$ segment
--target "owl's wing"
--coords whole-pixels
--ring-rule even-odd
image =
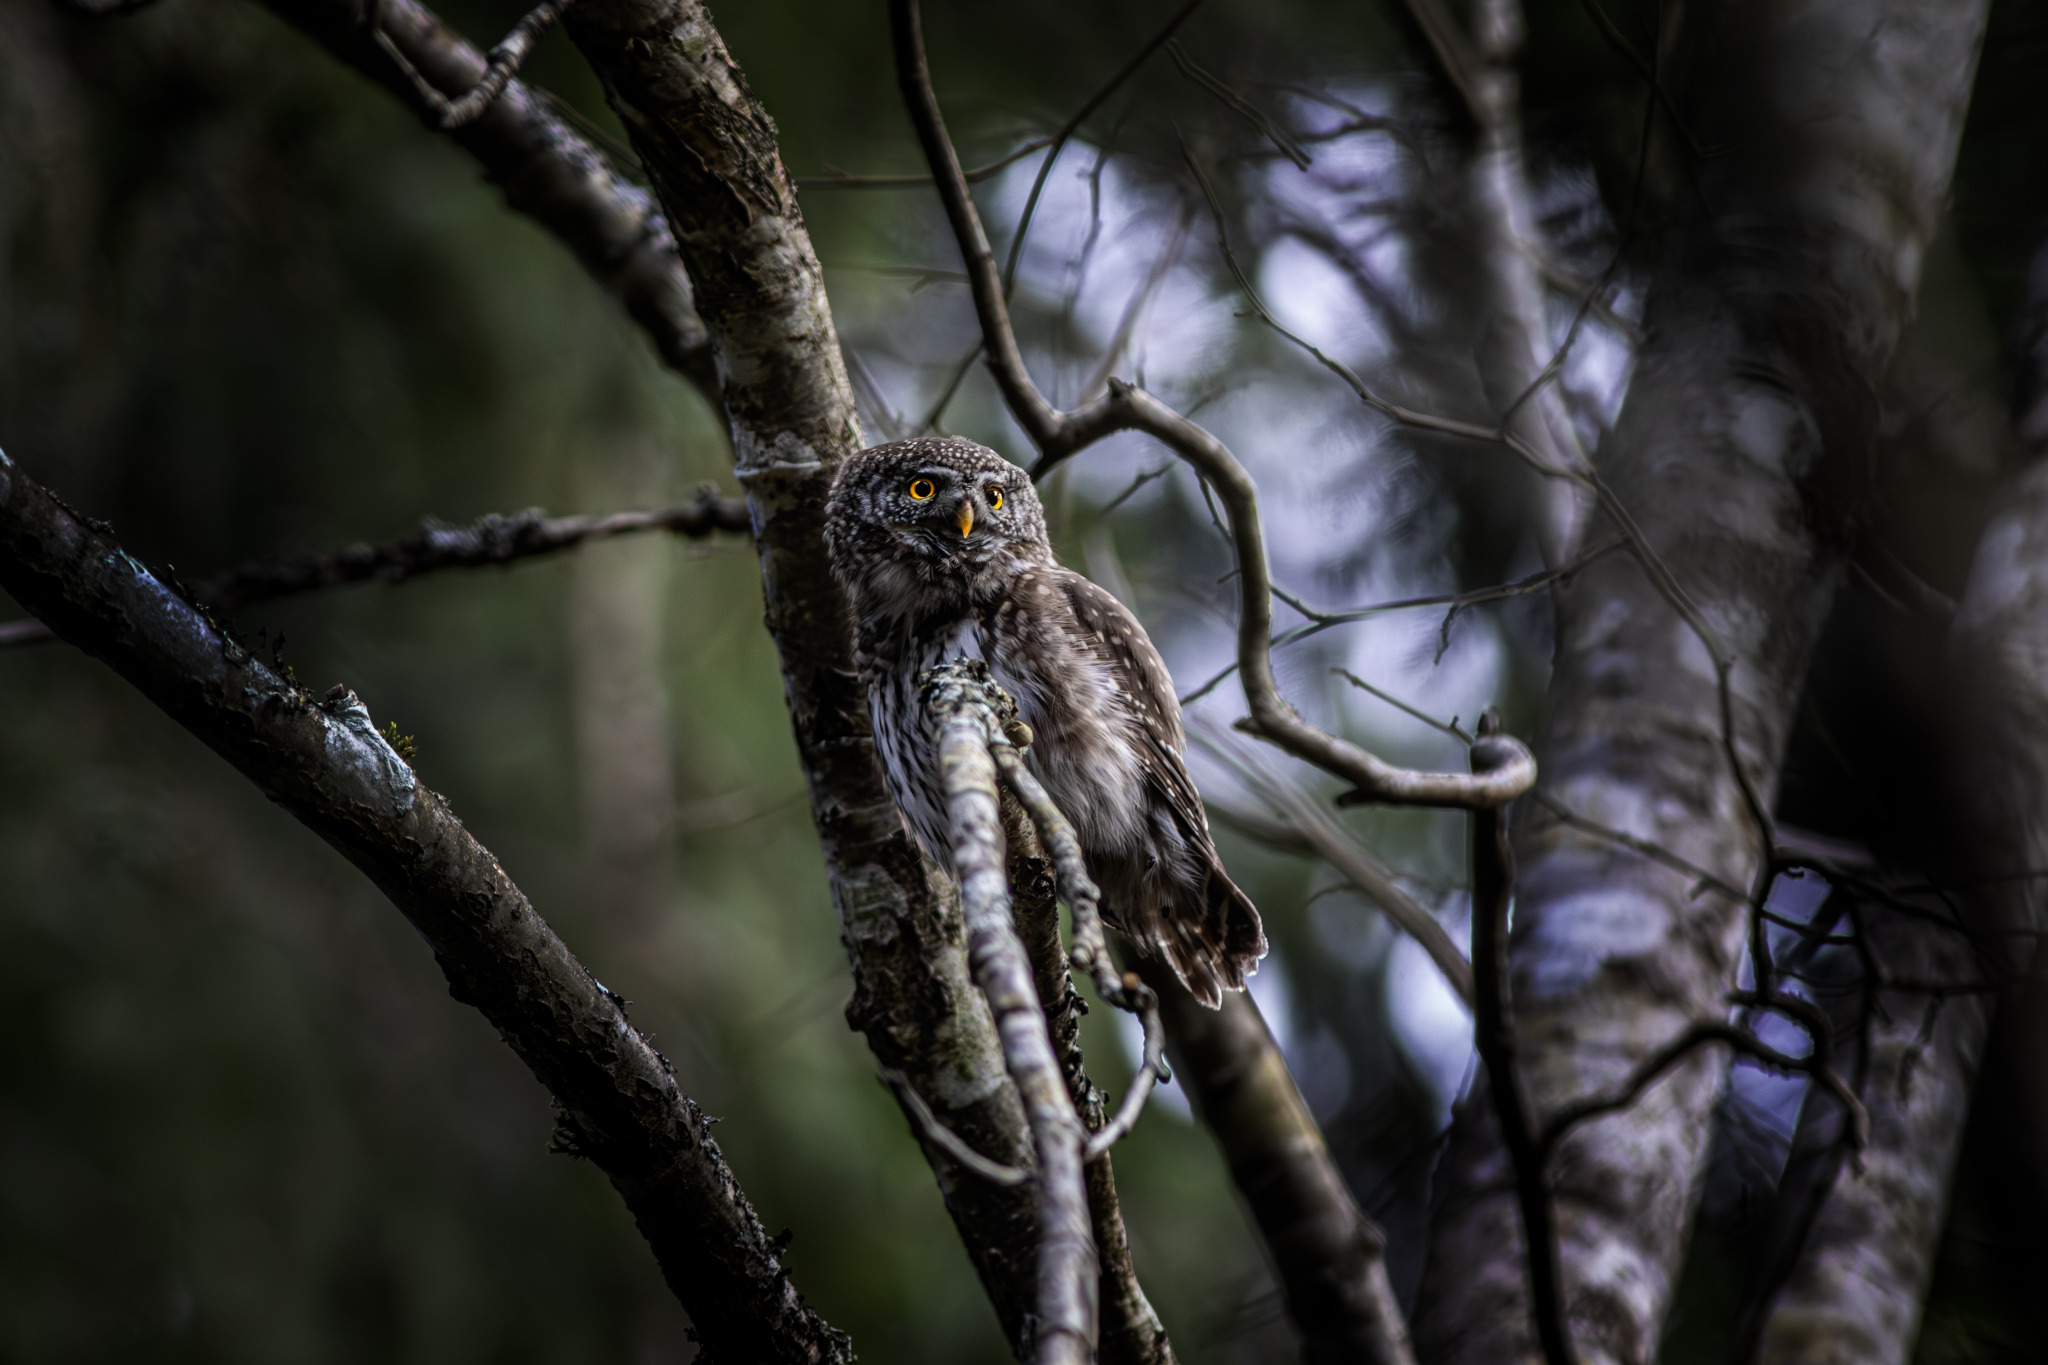
[[[1112,594],[1076,572],[1061,570],[1061,584],[1078,625],[1093,638],[1095,649],[1111,668],[1116,685],[1150,742],[1139,747],[1148,780],[1166,797],[1183,828],[1191,835],[1204,835],[1208,827],[1204,808],[1183,760],[1184,734],[1174,684],[1166,665],[1135,616]]]
[[[1268,948],[1257,909],[1228,876],[1210,837],[1205,810],[1182,756],[1184,740],[1178,701],[1166,665],[1133,615],[1111,594],[1078,574],[1062,570],[1062,585],[1078,625],[1110,667],[1117,687],[1147,739],[1137,747],[1148,785],[1165,804],[1198,860],[1197,878],[1148,931],[1197,1000],[1213,1009],[1219,1005],[1222,991],[1240,989]]]

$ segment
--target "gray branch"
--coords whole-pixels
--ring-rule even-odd
[[[622,1000],[592,978],[483,847],[377,732],[366,707],[343,686],[318,702],[230,641],[176,593],[148,573],[104,531],[76,516],[0,454],[0,585],[68,641],[111,667],[370,877],[428,941],[457,998],[485,1015],[561,1106],[563,1138],[611,1177],[707,1347],[739,1361],[851,1362],[850,1344],[802,1304],[769,1238],[712,1139],[707,1119],[680,1090],[668,1064],[627,1021]]]
[[[948,805],[951,847],[961,890],[970,964],[993,1015],[1006,1066],[1024,1104],[1036,1158],[1036,1194],[1039,1230],[1035,1332],[1032,1359],[1040,1365],[1089,1365],[1096,1345],[1099,1271],[1083,1167],[1088,1136],[1068,1092],[1025,952],[1012,921],[998,772],[991,746],[1006,744],[997,707],[1009,701],[988,679],[986,665],[961,663],[934,668],[921,683],[924,717],[936,740],[940,786]]]
[[[1534,785],[1536,767],[1524,749],[1515,762],[1487,775],[1411,772],[1306,722],[1281,695],[1271,662],[1273,595],[1255,484],[1236,458],[1216,437],[1146,392],[1112,378],[1107,394],[1070,413],[1054,408],[1033,383],[1023,362],[1006,303],[1006,271],[999,269],[933,93],[915,0],[892,0],[890,10],[899,85],[932,171],[966,269],[989,367],[1006,406],[1039,450],[1034,478],[1110,434],[1134,430],[1153,437],[1197,471],[1227,509],[1240,582],[1239,667],[1251,713],[1244,728],[1298,757],[1355,784],[1360,799],[1418,805],[1461,807],[1504,804]]]

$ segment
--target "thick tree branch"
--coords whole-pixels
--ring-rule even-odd
[[[1413,1365],[1406,1326],[1386,1271],[1383,1235],[1356,1204],[1263,1019],[1247,993],[1226,993],[1218,1010],[1205,1009],[1188,994],[1168,965],[1131,952],[1125,960],[1159,996],[1176,1077],[1221,1148],[1232,1177],[1257,1224],[1309,1365]]]
[[[958,902],[908,837],[875,758],[866,698],[853,662],[845,601],[822,551],[822,509],[835,469],[864,443],[819,269],[767,115],[752,95],[702,5],[691,0],[580,0],[565,25],[598,74],[661,198],[714,343],[739,474],[754,512],[769,628],[780,650],[787,698],[856,985],[848,1013],[883,1066],[903,1073],[942,1123],[992,1160],[1015,1166],[1031,1160],[1024,1113],[968,967]],[[1036,1280],[1037,1222],[1029,1190],[992,1186],[960,1171],[941,1151],[928,1147],[950,1210],[1014,1349],[1028,1356]]]
[[[619,176],[587,141],[566,126],[529,87],[511,78],[475,119],[450,134],[503,190],[510,205],[558,238],[646,332],[664,362],[717,404],[718,389],[708,334],[694,307],[692,292],[666,221],[646,191]],[[490,66],[485,57],[415,0],[377,0],[378,31],[420,79],[445,95],[458,97],[478,86]],[[423,106],[412,81],[365,24],[362,0],[262,0],[267,7],[431,119],[438,117],[430,106]]]
[[[582,967],[490,855],[375,731],[368,710],[343,686],[318,703],[229,640],[124,552],[109,534],[74,515],[0,454],[0,585],[71,643],[105,662],[364,872],[430,943],[457,999],[482,1011],[562,1107],[563,1138],[603,1168],[627,1203],[706,1347],[737,1360],[816,1362],[852,1360],[849,1344],[801,1303],[769,1239],[711,1137],[707,1120],[680,1090],[666,1061],[628,1024],[621,1001]]]

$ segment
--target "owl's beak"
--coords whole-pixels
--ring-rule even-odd
[[[969,536],[974,526],[975,514],[974,504],[971,497],[965,497],[956,510],[956,519],[959,532],[963,540]]]

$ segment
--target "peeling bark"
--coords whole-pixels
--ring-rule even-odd
[[[1691,14],[1690,45],[1703,56],[1689,88],[1713,136],[1733,149],[1699,168],[1709,213],[1691,227],[1652,289],[1645,346],[1601,471],[1733,663],[1730,714],[1744,778],[1767,810],[1795,701],[1839,572],[1839,541],[1865,491],[1875,392],[1905,319],[1953,159],[1985,14],[1980,0],[1807,0],[1718,7]],[[1520,823],[1512,972],[1525,1082],[1538,1115],[1610,1087],[1693,1020],[1721,1015],[1744,937],[1743,906],[1696,890],[1694,879],[1533,809]],[[1545,790],[1565,808],[1664,847],[1734,886],[1752,886],[1765,848],[1722,745],[1722,709],[1711,654],[1639,564],[1614,557],[1589,566],[1561,591],[1551,719],[1541,748]],[[1564,1143],[1552,1171],[1570,1329],[1582,1361],[1649,1361],[1679,1262],[1723,1065],[1703,1056],[1678,1068],[1630,1111],[1584,1126]],[[1474,1092],[1456,1121],[1415,1329],[1424,1360],[1502,1362],[1535,1358],[1511,1175],[1482,1092]]]
[[[320,703],[240,648],[127,554],[104,528],[78,517],[0,454],[0,585],[73,645],[105,662],[366,874],[432,946],[454,998],[483,1012],[561,1107],[557,1142],[604,1168],[635,1217],[709,1355],[736,1361],[851,1362],[850,1343],[802,1304],[770,1240],[710,1135],[708,1120],[680,1090],[668,1064],[627,1021],[623,1004],[579,963],[496,862],[377,732],[366,708],[344,687]]]

